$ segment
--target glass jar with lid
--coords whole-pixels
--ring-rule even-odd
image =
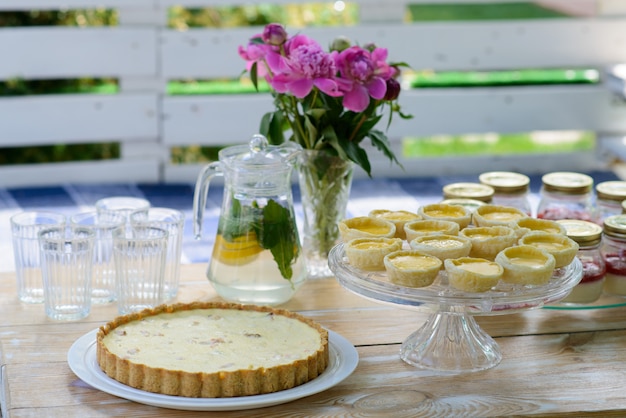
[[[602,225],[605,218],[623,213],[623,208],[622,204],[626,199],[626,181],[607,181],[596,184],[596,222],[601,225]]]
[[[493,204],[518,208],[530,216],[532,215],[532,211],[530,202],[528,198],[530,180],[528,176],[519,173],[498,171],[482,173],[479,177],[480,183],[490,186],[494,189],[494,194],[492,200]]]
[[[578,243],[579,247],[577,255],[582,264],[583,270],[583,276],[579,284],[574,287],[568,296],[561,300],[560,302],[578,304],[591,303],[597,300],[602,294],[605,281],[606,265],[601,253],[600,248],[602,241],[603,228],[595,223],[585,221],[568,219],[556,221],[565,228],[567,236]]]
[[[604,291],[609,294],[622,296],[626,296],[626,215],[619,214],[607,217],[604,221],[604,231],[601,248],[601,253],[606,264],[606,277],[604,287]]]
[[[468,199],[477,200],[486,203],[492,203],[494,193],[494,189],[490,186],[478,183],[466,182],[461,182],[457,183],[453,183],[443,186],[443,195],[444,199]]]
[[[537,209],[537,218],[552,220],[569,219],[575,219],[589,221],[594,221],[593,183],[593,179],[586,174],[570,172],[552,172],[542,176],[542,187],[540,193],[540,200]]]

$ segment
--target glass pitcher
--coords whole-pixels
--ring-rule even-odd
[[[254,135],[247,145],[234,146],[223,149],[219,152],[219,160],[204,167],[200,173],[195,187],[194,204],[194,233],[197,239],[201,237],[202,221],[210,181],[215,176],[224,176],[224,192],[217,232],[206,276],[219,295],[230,301],[269,305],[276,305],[288,301],[306,279],[307,271],[295,219],[291,188],[291,173],[301,148],[298,144],[289,141],[278,146],[269,145],[267,139],[260,135]]]

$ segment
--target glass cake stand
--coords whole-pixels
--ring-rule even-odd
[[[497,343],[475,322],[474,315],[501,315],[539,308],[564,298],[582,278],[582,264],[576,257],[570,265],[556,270],[548,284],[537,286],[510,285],[501,281],[496,287],[486,293],[472,293],[460,291],[448,286],[446,272],[442,271],[431,286],[420,288],[411,288],[393,284],[388,279],[385,272],[374,272],[364,271],[351,266],[345,254],[343,243],[333,248],[329,254],[329,266],[343,287],[363,297],[377,301],[411,309],[426,309],[432,312],[425,324],[405,339],[401,348],[400,357],[407,363],[420,368],[453,373],[480,371],[496,366],[503,359]]]

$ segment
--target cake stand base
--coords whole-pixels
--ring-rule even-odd
[[[440,311],[432,314],[424,325],[405,340],[402,345],[400,355],[403,361],[419,368],[452,373],[471,372],[489,369],[499,364],[502,358],[500,350],[496,342],[478,326],[473,316],[461,313]]]

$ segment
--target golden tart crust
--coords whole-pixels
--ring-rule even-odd
[[[99,328],[96,339],[98,364],[108,376],[126,385],[150,392],[177,396],[211,398],[245,396],[276,392],[298,386],[316,378],[327,368],[329,361],[328,332],[315,322],[298,314],[285,310],[262,306],[215,302],[196,302],[188,304],[162,305],[155,308],[120,316]],[[258,320],[273,323],[273,327],[291,323],[299,330],[304,330],[314,340],[319,337],[319,346],[305,348],[293,358],[286,358],[267,368],[257,362],[257,347],[263,342],[271,342],[272,338],[279,344],[287,344],[271,333],[272,326],[268,328],[267,334],[246,322],[248,331],[242,336],[253,340],[245,358],[249,365],[238,368],[213,360],[214,356],[209,361],[206,354],[216,345],[229,343],[228,336],[222,337],[203,328],[203,321],[211,322],[225,319],[219,315],[250,316],[252,322]],[[163,346],[171,343],[173,355],[167,361],[176,361],[185,356],[190,345],[201,345],[206,356],[182,360],[179,367],[158,367],[132,360],[134,350],[143,351],[142,355],[150,352],[151,345]],[[144,335],[146,344],[140,345],[123,355],[113,354],[118,349],[112,346],[115,338],[138,333]],[[181,338],[165,343],[169,330],[174,330],[180,336],[181,328],[177,321],[178,315],[185,318],[194,317]],[[140,328],[133,330],[132,326],[140,326],[142,321],[155,321],[161,328],[161,332],[145,335],[147,330]],[[293,336],[294,340],[303,338],[299,332],[291,332],[286,336]],[[233,335],[233,340],[243,335]],[[190,363],[193,370],[187,370]]]

